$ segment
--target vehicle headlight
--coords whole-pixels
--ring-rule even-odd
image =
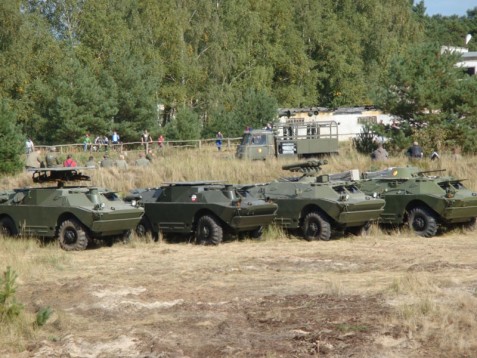
[[[378,193],[377,192],[373,192],[372,197],[376,199],[377,197],[378,199]]]
[[[349,200],[349,195],[347,194],[341,194],[339,198],[340,201],[345,201]]]
[[[105,207],[105,203],[99,203],[94,206],[94,210],[103,210]]]
[[[132,200],[131,203],[132,206],[137,207],[138,205],[138,204],[137,200]]]

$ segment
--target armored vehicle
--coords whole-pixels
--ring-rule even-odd
[[[90,180],[89,177],[79,172],[80,168],[46,168],[33,171],[33,181],[37,183],[56,182],[58,186],[26,188],[0,191],[0,227],[4,235],[13,236],[20,234],[31,235],[50,238],[58,238],[61,247],[65,250],[84,250],[92,240],[105,240],[110,243],[117,239],[126,239],[139,222],[144,212],[136,203],[126,203],[117,196],[115,192],[105,189],[95,187],[75,186],[66,186],[66,182]]]
[[[420,236],[429,237],[435,236],[439,229],[445,229],[457,225],[466,226],[470,228],[474,226],[477,213],[477,193],[471,191],[462,184],[462,180],[449,176],[443,176],[431,175],[445,170],[431,171],[421,171],[418,167],[394,167],[375,172],[366,172],[362,174],[363,179],[359,183],[359,187],[366,193],[378,193],[386,202],[384,210],[380,217],[379,223],[397,225],[406,224]]]
[[[383,209],[385,202],[381,199],[377,199],[360,191],[354,182],[351,175],[347,178],[342,178],[338,175],[319,174],[322,164],[328,164],[326,160],[311,160],[306,162],[283,166],[281,169],[303,173],[301,177],[282,178],[266,184],[255,184],[241,187],[242,191],[252,196],[259,197],[272,200],[278,204],[278,210],[275,222],[286,229],[301,229],[301,233],[306,240],[329,240],[333,231],[340,233],[349,232],[357,235],[368,229],[372,221],[377,220]]]
[[[138,199],[145,210],[145,215],[135,230],[139,237],[149,232],[157,239],[160,234],[193,234],[197,243],[218,245],[222,240],[225,234],[238,234],[247,235],[257,238],[261,236],[263,228],[272,222],[277,210],[277,205],[260,199],[243,197],[234,186],[217,182],[203,181],[201,182],[187,182],[169,183],[157,188],[133,190],[127,200]]]

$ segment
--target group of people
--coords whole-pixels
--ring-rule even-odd
[[[42,161],[41,154],[41,150],[37,149],[27,154],[25,166],[28,169],[32,169],[36,168],[45,167],[50,168],[63,166],[64,167],[76,167],[77,163],[71,154],[68,154],[65,160],[61,163],[56,154],[56,148],[51,146]]]
[[[424,152],[422,148],[417,141],[414,141],[412,145],[407,149],[406,153],[407,157],[411,160],[419,160],[424,158]],[[388,159],[389,155],[385,148],[384,148],[382,143],[378,143],[378,148],[371,153],[371,158],[376,161],[385,161]],[[433,151],[429,157],[432,160],[436,160],[441,158],[437,151]]]
[[[107,154],[105,154],[99,164],[100,168],[111,168],[115,167],[119,169],[128,169],[129,165],[126,159],[124,153],[119,155],[118,159],[114,160]],[[134,163],[136,167],[137,166],[149,166],[152,161],[152,154],[145,155],[144,153],[140,153]],[[87,164],[90,167],[96,167],[96,163],[94,163],[94,157],[91,156]]]
[[[68,154],[63,162],[61,162],[56,154],[56,147],[51,147],[42,159],[42,151],[38,149],[27,154],[25,165],[26,169],[48,168],[67,167],[77,167],[78,163],[74,158],[72,154]],[[110,168],[115,167],[119,169],[128,169],[129,165],[124,154],[120,154],[116,160],[113,160],[106,152],[101,161],[96,161],[94,156],[90,156],[84,166],[91,168]],[[135,166],[149,166],[155,156],[151,150],[146,154],[140,153],[134,163]]]
[[[89,133],[86,133],[82,140],[83,148],[85,152],[90,150],[97,151],[101,151],[102,148],[105,152],[109,149],[109,145],[116,145],[120,144],[120,137],[117,131],[113,131],[111,139],[106,135],[102,136],[102,135],[97,136],[93,141]]]

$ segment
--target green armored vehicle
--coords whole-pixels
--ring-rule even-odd
[[[397,225],[406,224],[420,236],[429,237],[435,236],[439,229],[444,229],[459,225],[471,228],[474,226],[477,214],[477,193],[465,188],[461,180],[450,176],[435,176],[430,174],[442,171],[422,171],[416,167],[394,167],[380,171],[363,173],[363,179],[359,183],[360,189],[366,193],[378,193],[386,202],[384,210],[380,217],[380,223],[385,224]]]
[[[371,195],[367,195],[360,191],[354,182],[352,176],[342,178],[338,175],[318,174],[321,169],[321,165],[326,164],[327,160],[321,161],[312,160],[306,162],[283,166],[282,169],[304,174],[299,177],[284,178],[265,184],[254,184],[241,187],[241,191],[253,196],[272,200],[278,204],[278,210],[275,222],[286,229],[301,229],[302,236],[307,240],[329,240],[333,231],[340,232],[349,232],[357,235],[368,229],[371,222],[378,219],[384,207],[384,200],[375,198]]]
[[[0,191],[0,225],[3,235],[14,236],[21,234],[50,238],[58,238],[61,247],[65,250],[84,250],[92,240],[105,240],[109,245],[116,240],[125,240],[139,222],[144,212],[136,203],[125,203],[112,191],[95,187],[75,186],[66,186],[66,182],[89,180],[88,176],[81,174],[78,170],[83,168],[45,168],[33,171],[33,181],[37,183],[52,182],[58,182],[57,186],[51,187],[45,187],[25,188]]]
[[[234,186],[217,182],[203,181],[201,182],[188,182],[170,183],[157,188],[133,190],[126,200],[138,200],[145,210],[145,215],[137,227],[136,232],[140,237],[150,232],[156,240],[160,234],[193,234],[197,243],[218,245],[226,234],[236,234],[247,235],[257,238],[261,236],[263,228],[273,221],[278,205],[263,200],[243,197]]]

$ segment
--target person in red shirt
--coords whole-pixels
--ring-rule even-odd
[[[73,159],[71,154],[69,154],[68,153],[67,158],[63,163],[63,166],[66,167],[76,167],[77,165],[76,161]]]

